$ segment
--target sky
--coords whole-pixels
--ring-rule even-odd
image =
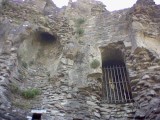
[[[131,7],[134,5],[132,4],[135,4],[137,0],[99,0],[97,1],[101,1],[106,5],[106,9],[110,11],[118,10]],[[53,0],[53,2],[59,7],[63,7],[61,6],[67,5],[69,0]],[[156,4],[160,4],[160,0],[154,0]],[[73,2],[77,0],[72,0]]]

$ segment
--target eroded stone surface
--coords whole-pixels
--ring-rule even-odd
[[[2,4],[0,0],[1,7],[0,16],[0,74],[0,108],[6,107],[6,114],[17,120],[23,118],[16,116],[14,117],[9,109],[20,111],[21,114],[30,114],[31,109],[43,109],[48,112],[41,117],[47,120],[74,120],[78,119],[91,120],[99,120],[130,119],[159,119],[159,113],[160,103],[159,99],[160,91],[159,85],[160,75],[160,55],[159,51],[160,40],[159,36],[160,16],[160,7],[153,2],[153,0],[138,0],[137,2],[132,8],[118,11],[110,12],[106,10],[104,5],[100,2],[92,0],[91,1],[81,0],[74,2],[70,1],[68,6],[58,9],[51,0],[45,1],[46,0],[36,1],[27,0],[24,2],[14,2],[10,0]],[[124,54],[131,84],[131,88],[133,95],[134,103],[118,104],[119,105],[103,103],[102,84],[103,86],[102,61],[103,50],[110,48],[121,50]],[[16,93],[14,93],[8,85],[13,83],[17,85],[20,90],[31,88],[37,88],[41,90],[41,94],[34,99],[26,100]],[[95,59],[101,63],[97,68],[93,68],[89,65]],[[77,26],[84,30],[83,36],[78,36],[76,32]],[[80,26],[74,21],[79,18],[83,18],[85,21]],[[0,111],[0,116],[5,120],[4,115],[2,111]]]

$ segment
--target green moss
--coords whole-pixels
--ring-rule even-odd
[[[34,98],[38,95],[40,94],[40,90],[38,89],[30,89],[22,91],[21,95],[26,99],[30,99]]]
[[[77,28],[76,33],[78,36],[83,36],[84,32],[85,31],[81,28]]]
[[[31,99],[35,97],[41,93],[42,92],[38,89],[33,89],[21,90],[17,85],[12,83],[12,84],[9,85],[10,87],[11,92],[14,94],[20,95],[24,98],[27,99]]]
[[[100,62],[96,59],[95,59],[91,62],[90,67],[94,69],[95,69],[99,67],[100,66]]]
[[[23,62],[22,61],[22,65],[25,69],[26,68],[28,67],[27,63]]]
[[[85,23],[85,19],[81,18],[78,18],[76,21],[76,26],[79,27],[83,24]]]
[[[32,66],[34,63],[34,61],[30,61],[29,64],[29,66]]]
[[[83,30],[82,25],[83,24],[85,23],[85,19],[81,18],[79,18],[75,20],[75,25],[76,31],[75,29],[76,34],[80,37],[83,36],[84,32],[84,28]]]

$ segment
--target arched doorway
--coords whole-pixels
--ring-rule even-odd
[[[127,103],[132,102],[132,95],[131,90],[130,83],[128,75],[128,72],[126,67],[124,55],[120,49],[108,48],[107,47],[103,49],[101,54],[102,56],[102,60],[103,78],[103,97],[106,102],[112,104],[116,104]]]

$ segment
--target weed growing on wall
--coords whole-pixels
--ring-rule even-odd
[[[96,59],[95,59],[91,62],[90,67],[94,69],[95,69],[99,67],[100,66],[100,62]]]
[[[39,95],[41,93],[39,89],[30,89],[22,91],[21,95],[26,99],[30,99],[35,98],[35,96]]]
[[[79,18],[75,20],[75,23],[76,31],[75,31],[78,36],[81,37],[82,37],[84,33],[84,28],[83,30],[82,26],[85,22],[85,19],[81,18]]]

